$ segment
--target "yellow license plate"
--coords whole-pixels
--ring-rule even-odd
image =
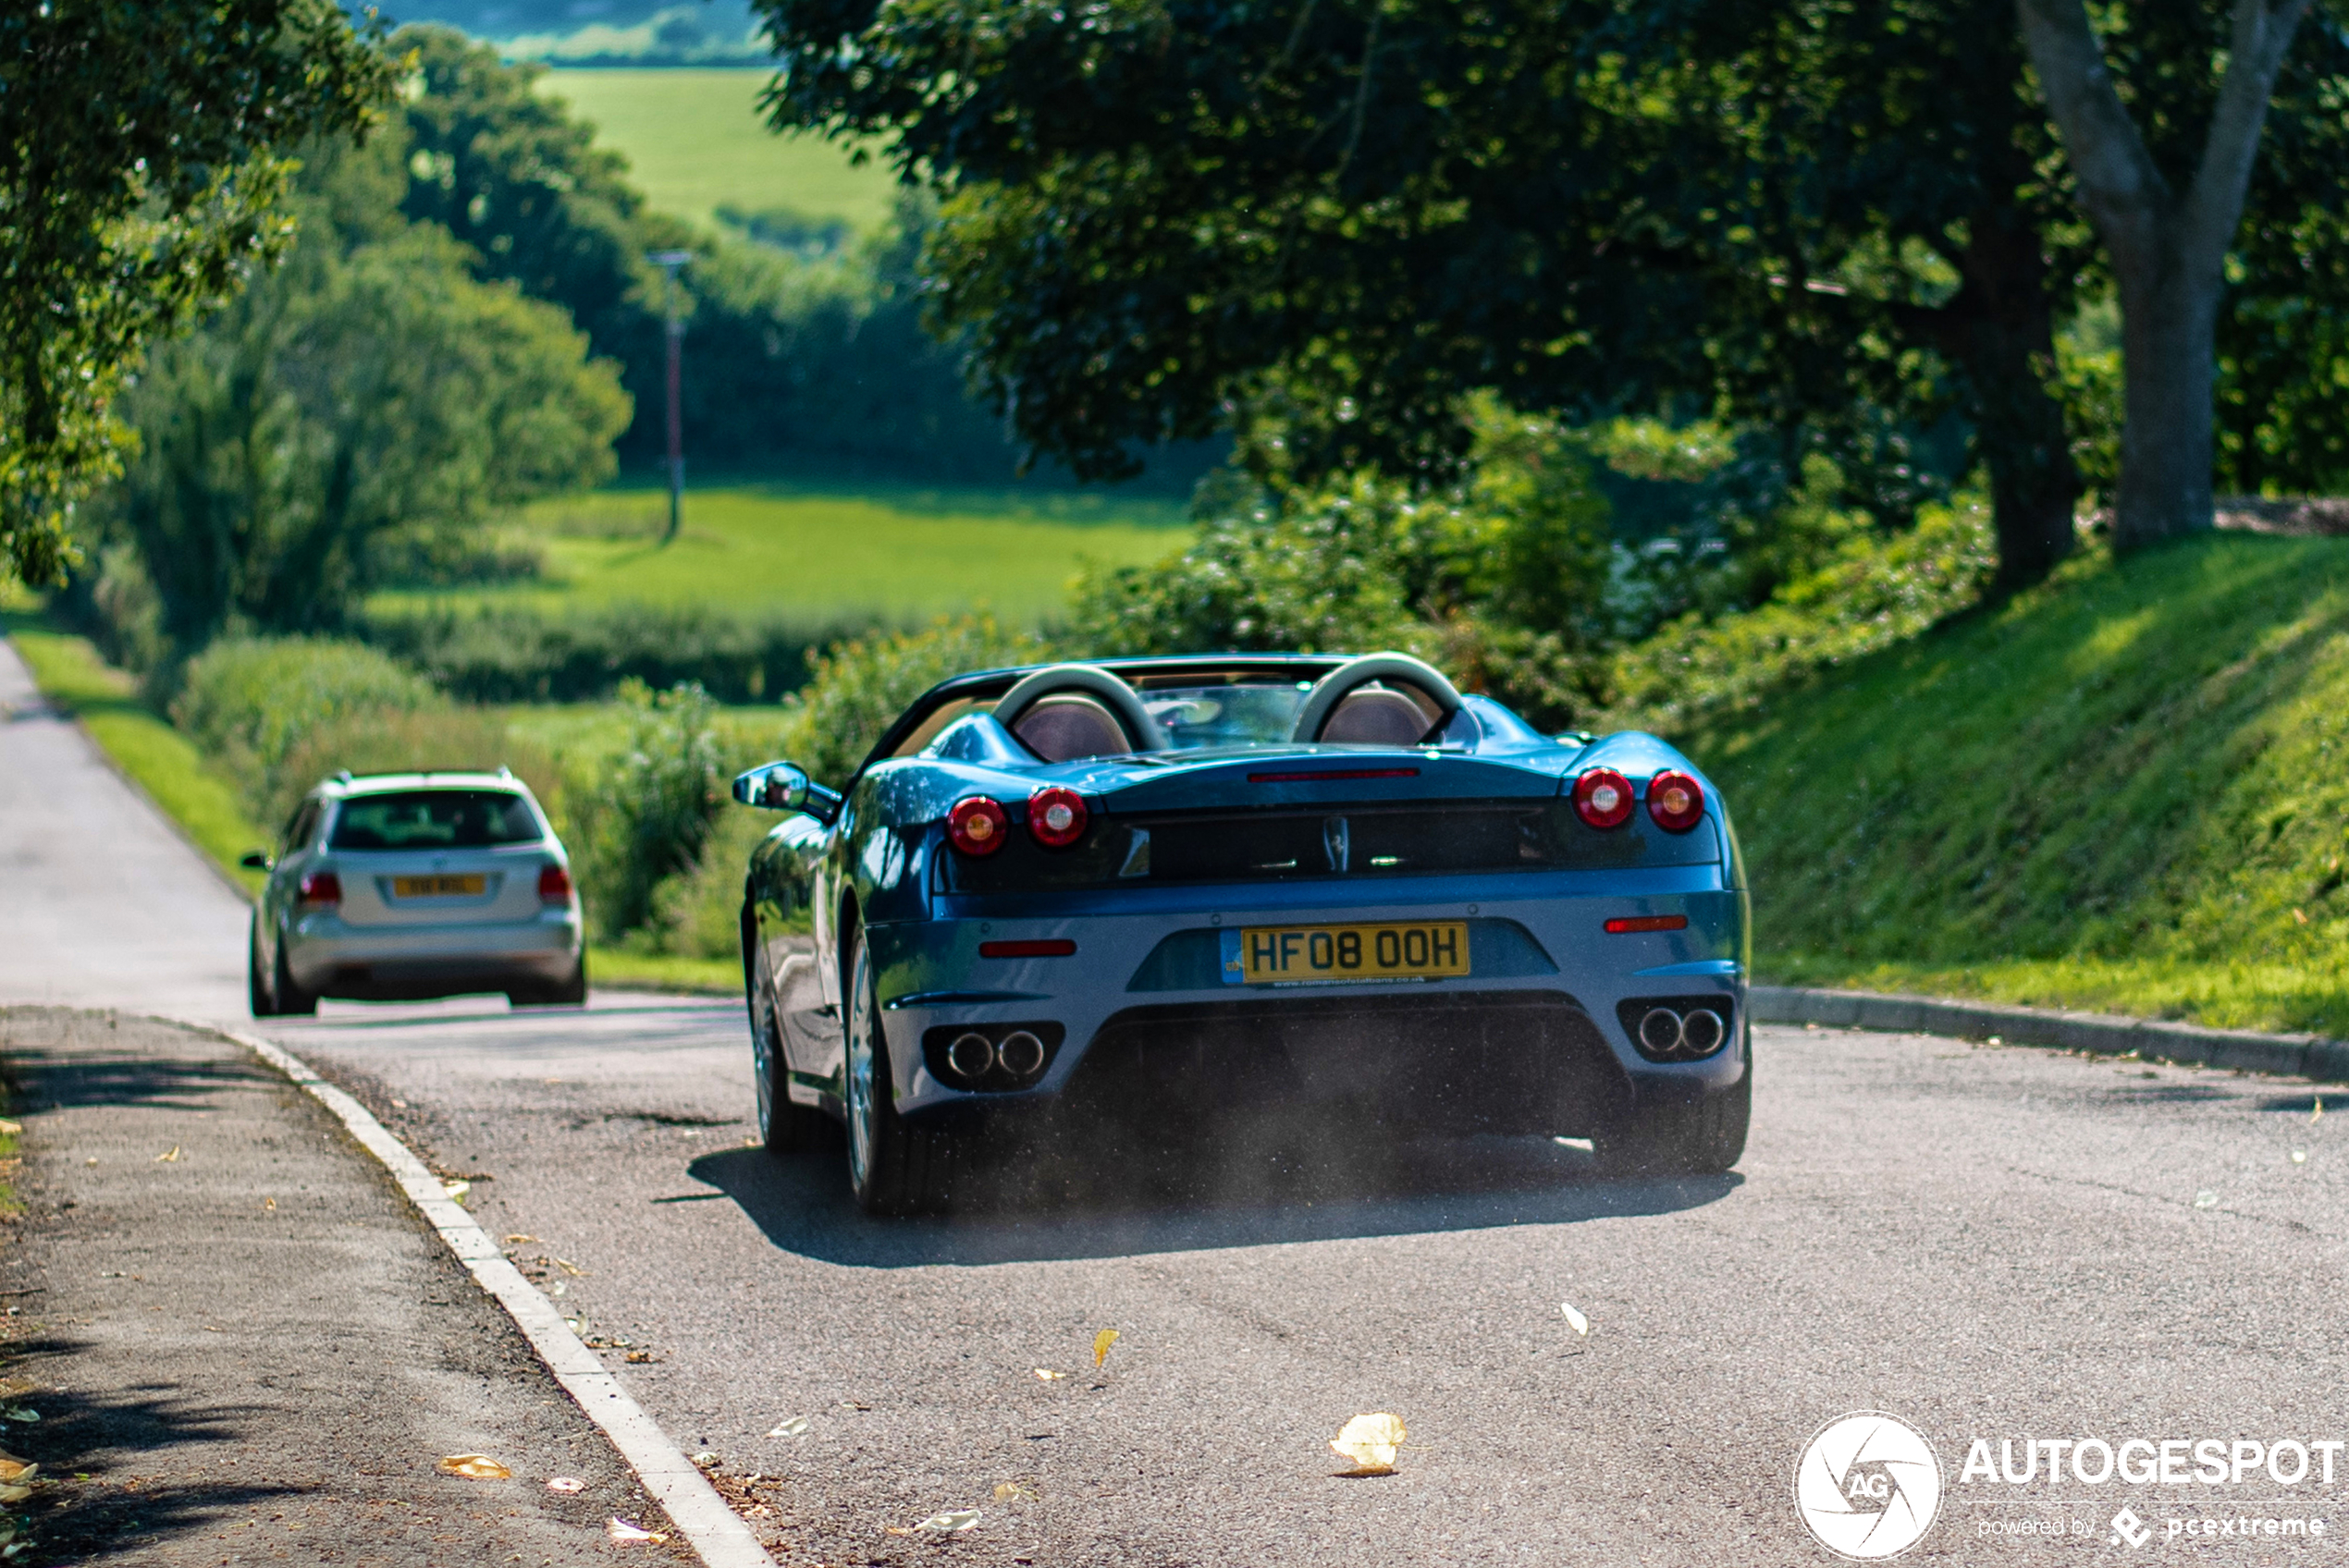
[[[1470,973],[1467,923],[1451,921],[1319,926],[1250,927],[1240,932],[1241,981],[1247,984],[1465,976]]]
[[[478,896],[486,890],[486,879],[482,874],[395,877],[393,881],[394,895],[401,899]]]

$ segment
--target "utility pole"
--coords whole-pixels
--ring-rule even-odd
[[[690,251],[673,250],[650,253],[647,261],[663,269],[665,277],[666,338],[667,448],[670,487],[669,523],[662,543],[665,547],[681,533],[683,465],[681,395],[682,350],[684,328],[678,271],[693,258]]]

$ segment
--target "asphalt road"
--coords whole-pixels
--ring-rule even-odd
[[[270,1033],[361,1096],[442,1170],[474,1180],[473,1207],[620,1358],[633,1393],[684,1447],[717,1452],[782,1562],[1826,1564],[1791,1498],[1797,1456],[1822,1424],[1855,1409],[1891,1412],[1931,1439],[1946,1482],[1936,1525],[1904,1561],[2014,1563],[2146,1556],[2259,1564],[2338,1558],[2349,1469],[2287,1486],[2252,1464],[2239,1484],[2084,1482],[2003,1484],[1961,1474],[1975,1437],[2023,1464],[2032,1439],[2316,1443],[2346,1439],[2341,1263],[2348,1159],[2310,1084],[1871,1033],[1761,1029],[1753,1140],[1734,1177],[1676,1183],[1601,1180],[1581,1149],[1532,1139],[1402,1145],[1301,1128],[1168,1171],[1080,1149],[952,1219],[873,1223],[851,1210],[836,1155],[777,1162],[750,1146],[748,1052],[739,1005],[604,997],[587,1012],[510,1015],[500,1002],[338,1008]],[[92,953],[88,984],[0,950],[0,998],[102,994],[125,917],[92,877],[44,878],[47,963]],[[1352,1415],[1399,1413],[1411,1433],[1394,1476],[1343,1480],[1326,1441]],[[0,810],[0,864],[31,853],[68,866],[154,827],[129,796],[80,808],[103,841],[29,847]],[[210,905],[174,918],[237,962],[241,918]],[[2199,1533],[2204,1519],[2323,1520],[2322,1537]],[[966,1533],[887,1533],[956,1509],[981,1514]],[[2109,1523],[2124,1505],[2154,1533],[2133,1548]],[[1120,1331],[1097,1372],[1094,1334]],[[805,1437],[763,1435],[803,1415]]]

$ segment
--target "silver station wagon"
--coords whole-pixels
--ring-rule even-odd
[[[253,1015],[311,1014],[321,998],[416,999],[502,990],[515,1006],[581,1003],[586,986],[581,909],[563,847],[527,787],[503,770],[498,773],[437,773],[337,777],[313,790],[292,815],[276,855],[248,854],[243,864],[270,873],[252,920],[248,979]]]

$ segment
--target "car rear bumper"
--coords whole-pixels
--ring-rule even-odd
[[[525,922],[454,923],[391,927],[353,925],[330,913],[305,917],[287,935],[287,967],[298,985],[325,996],[360,999],[410,999],[561,982],[574,974],[582,954],[582,936],[577,917],[566,909],[551,909],[538,918]]]
[[[1019,1110],[1022,1102],[1183,1108],[1253,1100],[1361,1104],[1428,1126],[1587,1135],[1616,1123],[1635,1106],[1696,1099],[1734,1089],[1743,1077],[1745,896],[1685,873],[1602,883],[1511,879],[1523,895],[1494,898],[1491,882],[1461,888],[1457,903],[1423,896],[1405,904],[1314,907],[1304,891],[1235,908],[1190,907],[1013,919],[999,904],[990,917],[881,924],[869,928],[902,1111]],[[1475,957],[1470,975],[1447,980],[1257,986],[1224,984],[1219,949],[1224,932],[1252,925],[1465,920]],[[1050,1063],[1031,1089],[970,1091],[947,1083],[924,1047],[943,1029],[1048,1022],[1061,1031]],[[1713,1007],[1729,1026],[1724,1047],[1702,1060],[1657,1062],[1642,1054],[1626,1020],[1656,998]],[[980,942],[1074,940],[1071,956],[986,960]],[[1607,934],[1605,921],[1622,915],[1686,915],[1680,930]]]

